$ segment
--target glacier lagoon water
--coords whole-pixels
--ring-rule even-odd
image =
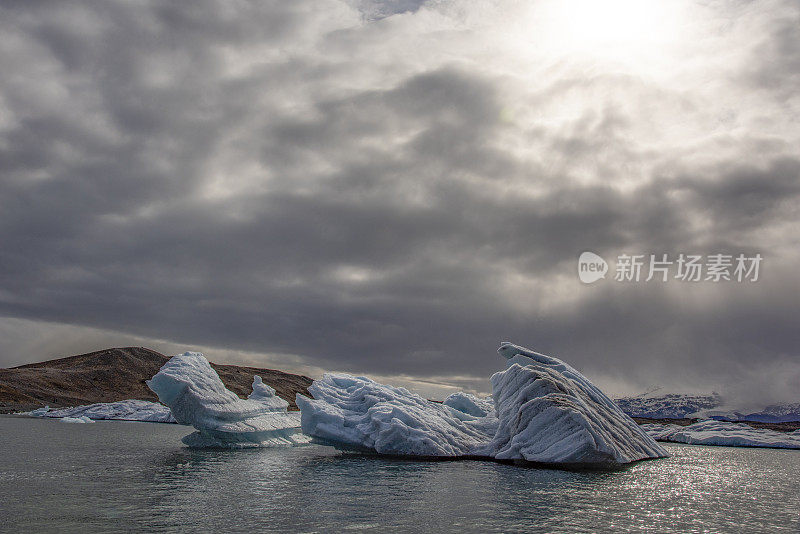
[[[640,463],[618,472],[576,472],[529,468],[479,461],[420,462],[341,453],[323,446],[230,451],[185,449],[179,439],[191,430],[179,425],[102,421],[87,426],[53,421],[0,415],[0,532],[124,532],[128,531],[337,532],[346,531],[481,532],[800,532],[800,451],[676,445],[666,444],[672,458]]]

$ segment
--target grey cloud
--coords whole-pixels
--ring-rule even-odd
[[[691,204],[694,209],[708,212],[719,228],[720,233],[758,228],[770,220],[781,216],[796,217],[796,198],[800,193],[800,160],[789,158],[778,158],[763,169],[755,168],[745,164],[727,171],[720,172],[710,179],[686,178],[675,184],[675,190],[688,193],[692,197]]]
[[[780,98],[788,100],[794,97],[797,93],[791,89],[800,82],[800,36],[798,36],[797,27],[800,22],[800,8],[796,3],[784,2],[779,5],[779,11],[763,27],[764,33],[756,36],[757,46],[754,47],[752,59],[747,68],[748,76],[753,83],[761,88],[777,92]]]
[[[525,91],[509,86],[509,75],[461,62],[420,59],[416,68],[386,64],[378,56],[357,66],[346,53],[367,23],[342,4],[256,3],[239,12],[211,1],[190,10],[150,4],[82,4],[70,18],[47,4],[10,5],[3,8],[2,36],[22,55],[2,54],[0,65],[25,76],[0,79],[0,133],[0,313],[8,316],[105,329],[170,343],[298,355],[308,366],[440,380],[457,370],[453,382],[474,384],[498,366],[492,353],[500,340],[510,339],[565,358],[591,373],[618,373],[633,384],[690,382],[697,388],[744,380],[754,356],[773,370],[796,364],[797,283],[786,253],[794,238],[774,229],[797,218],[799,153],[788,143],[775,143],[762,153],[735,139],[724,141],[744,153],[696,154],[637,137],[637,105],[674,90],[623,76],[553,78]],[[763,252],[773,269],[755,290],[732,285],[707,288],[708,302],[691,299],[692,289],[674,284],[581,286],[574,274],[576,256],[585,249],[600,253]],[[566,92],[579,95],[589,95],[587,108],[570,120],[523,124],[506,116],[509,105],[548,110]],[[383,71],[390,72],[380,85],[369,81]]]

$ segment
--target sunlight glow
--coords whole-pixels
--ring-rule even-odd
[[[679,41],[682,26],[682,2],[669,0],[548,0],[532,5],[526,21],[531,41],[544,46],[551,51],[556,50],[566,54],[586,57],[623,61],[651,58],[668,53],[671,46]]]

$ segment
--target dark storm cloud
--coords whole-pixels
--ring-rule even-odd
[[[745,377],[748,364],[796,365],[798,283],[790,264],[797,241],[784,227],[797,222],[800,158],[795,146],[763,140],[769,135],[703,140],[691,151],[637,133],[644,107],[655,99],[692,111],[681,92],[622,76],[556,76],[524,91],[496,66],[467,63],[418,50],[393,63],[385,60],[407,44],[389,37],[428,30],[409,13],[394,22],[338,3],[199,3],[190,9],[124,2],[71,5],[30,3],[6,4],[0,17],[0,64],[7,75],[0,80],[0,311],[7,316],[95,327],[184,344],[299,355],[306,363],[324,368],[419,377],[485,376],[498,366],[492,351],[505,338],[560,356],[596,374],[619,372],[634,385],[661,381],[704,387]],[[603,283],[583,287],[574,274],[577,254],[590,249],[610,259],[619,253],[762,253],[766,258],[764,278],[756,287],[704,284],[704,300],[687,286]],[[570,95],[585,95],[586,109],[557,125],[546,114]],[[531,126],[513,114],[514,105],[545,114]],[[787,36],[777,31],[773,44],[788,58]],[[387,38],[377,38],[369,24],[381,24]],[[399,2],[395,12],[418,11]],[[790,84],[789,75],[771,83]]]

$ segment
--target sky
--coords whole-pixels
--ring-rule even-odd
[[[327,370],[366,375],[437,397],[460,388],[488,393],[488,376],[503,365],[494,350],[505,339],[566,360],[614,396],[660,386],[670,391],[717,391],[741,404],[800,401],[800,36],[800,3],[788,1],[590,0],[395,1],[339,0],[157,2],[156,1],[9,1],[0,6],[0,367],[116,346],[144,345],[169,354],[200,349],[213,361],[250,364],[318,375]],[[615,260],[624,255],[762,255],[758,280],[729,281],[615,280]],[[607,277],[587,285],[578,278],[578,256],[588,250],[609,262]]]

